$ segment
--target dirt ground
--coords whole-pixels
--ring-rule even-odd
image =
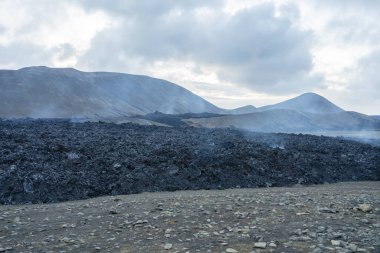
[[[315,186],[298,186],[294,187],[195,191],[162,192],[103,197],[77,201],[51,204],[0,206],[0,252],[182,252],[311,252],[380,252],[380,182],[357,182],[351,183],[326,184]]]

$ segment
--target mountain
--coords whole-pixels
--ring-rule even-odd
[[[84,72],[68,68],[29,67],[16,70],[0,70],[0,118],[71,118],[78,122],[99,120],[109,122],[132,122],[140,124],[174,126],[184,126],[189,125],[215,128],[220,127],[234,127],[256,131],[273,132],[315,131],[330,130],[347,130],[380,129],[380,120],[375,117],[357,113],[345,111],[321,96],[314,93],[306,93],[292,99],[277,104],[256,108],[250,105],[230,110],[221,109],[189,91],[173,83],[163,80],[145,76],[106,72]]]
[[[232,114],[236,115],[239,114],[245,114],[254,112],[258,109],[254,106],[252,105],[249,105],[241,107],[234,109],[225,109],[225,112],[228,114]]]
[[[266,111],[276,109],[285,109],[298,111],[303,112],[321,114],[334,113],[343,112],[344,110],[339,107],[335,105],[325,98],[317,94],[313,93],[304,93],[304,94],[277,104],[265,106],[258,108],[257,107],[257,111]]]
[[[239,115],[231,115],[219,117],[200,119],[190,119],[184,120],[188,125],[200,127],[215,128],[223,128],[228,127],[244,129],[255,131],[273,132],[274,131],[286,131],[290,129],[300,129],[311,128],[313,125],[305,115],[296,111],[279,109],[277,110],[272,110],[247,114]]]
[[[322,114],[302,112],[293,110],[283,109],[273,109],[271,110],[241,115],[231,115],[218,117],[197,119],[187,119],[183,121],[189,125],[198,127],[217,128],[231,127],[261,132],[307,132],[320,131],[365,130],[380,129],[380,121],[369,116],[360,113],[343,111],[342,112]]]
[[[157,111],[174,114],[189,113],[223,113],[224,111],[189,91],[173,83],[166,81],[145,76],[105,72],[83,72],[70,68],[29,67],[16,70],[0,70],[0,118],[17,117],[51,118],[56,117],[116,117],[130,115],[141,115]]]

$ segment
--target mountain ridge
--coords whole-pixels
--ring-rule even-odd
[[[126,122],[172,126],[176,126],[227,127],[241,128],[256,131],[306,131],[315,130],[370,129],[375,128],[380,129],[380,120],[374,116],[369,116],[354,112],[348,112],[344,110],[318,94],[309,92],[276,104],[261,107],[257,108],[249,105],[233,109],[223,109],[216,106],[177,84],[148,76],[109,72],[86,72],[71,68],[51,68],[44,66],[22,68],[18,70],[0,70],[0,118],[70,118],[77,122],[92,121],[100,121],[121,123]]]
[[[185,119],[184,121],[189,125],[198,127],[215,128],[229,128],[229,127],[261,132],[292,132],[305,131],[309,132],[318,131],[342,131],[340,130],[356,131],[365,129],[368,130],[373,130],[380,129],[380,121],[369,116],[355,112],[351,112],[345,111],[336,113],[324,114],[317,114],[286,109],[273,109],[271,110],[261,111],[248,114],[223,116],[215,118],[193,119]]]
[[[287,109],[294,110],[311,113],[335,113],[344,111],[343,109],[337,106],[331,102],[327,99],[320,95],[312,92],[308,92],[302,94],[298,96],[273,105],[269,105],[257,108],[257,111],[265,111],[275,109]]]
[[[223,113],[222,109],[212,104],[188,90],[176,84],[164,80],[146,76],[107,72],[85,72],[70,68],[52,68],[41,66],[24,68],[17,70],[0,70],[0,87],[3,92],[0,95],[0,117],[40,117],[44,118],[59,117],[86,117],[109,116],[125,116],[151,113],[158,110],[164,113],[200,113],[204,112],[217,113]]]

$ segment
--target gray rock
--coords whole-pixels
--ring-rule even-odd
[[[164,248],[165,250],[169,250],[172,249],[173,245],[170,243],[165,243]]]
[[[346,247],[353,252],[356,252],[358,248],[357,245],[356,245],[352,243],[351,243]]]
[[[365,213],[369,212],[373,210],[373,207],[369,204],[361,204],[357,207],[358,209],[359,210],[363,212],[367,212]]]
[[[112,209],[108,212],[111,214],[117,214],[120,212],[116,211],[118,210]]]
[[[277,244],[276,244],[272,242],[270,244],[269,242],[269,247],[277,247]]]

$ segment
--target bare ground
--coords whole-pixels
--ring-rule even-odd
[[[132,195],[113,196],[53,204],[0,206],[0,252],[257,252],[380,252],[380,182],[353,182],[303,187],[245,189],[144,193]]]

